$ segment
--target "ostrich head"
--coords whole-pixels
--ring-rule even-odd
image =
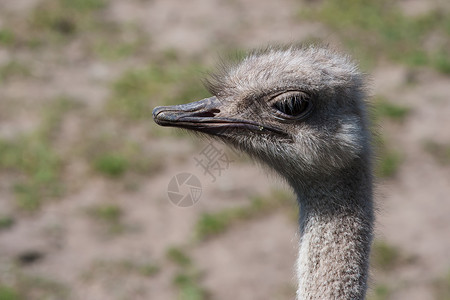
[[[298,299],[364,299],[373,226],[372,183],[369,134],[362,74],[348,58],[326,49],[310,47],[302,48],[291,47],[286,49],[271,49],[251,54],[240,63],[223,69],[207,81],[212,97],[188,104],[154,108],[153,118],[159,125],[185,128],[217,138],[244,151],[284,176],[297,194],[301,205],[299,222],[301,235],[298,264]]]
[[[363,79],[355,64],[348,58],[326,49],[313,47],[299,48],[292,47],[285,49],[271,49],[253,53],[236,65],[225,67],[207,80],[207,86],[213,97],[187,104],[154,108],[153,118],[158,125],[179,127],[207,134],[218,138],[246,152],[258,160],[276,170],[290,182],[297,182],[303,178],[319,178],[327,174],[335,174],[341,170],[350,167],[357,161],[369,157],[368,133],[364,99]]]

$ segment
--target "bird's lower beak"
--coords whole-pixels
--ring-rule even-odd
[[[158,125],[184,128],[213,135],[225,135],[226,131],[232,129],[245,129],[255,131],[273,131],[279,133],[283,133],[277,129],[266,126],[250,120],[245,120],[241,118],[231,117],[227,117],[223,110],[223,103],[217,97],[213,96],[199,101],[186,104],[170,106],[164,106],[156,107],[153,111],[153,116],[154,120]]]

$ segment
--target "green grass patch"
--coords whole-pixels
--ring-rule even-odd
[[[152,262],[148,261],[141,261],[126,259],[121,260],[98,260],[93,263],[90,267],[88,271],[84,272],[83,277],[86,280],[90,281],[94,279],[98,278],[102,280],[106,280],[110,279],[116,281],[118,280],[114,278],[109,278],[109,276],[114,277],[120,277],[132,275],[136,275],[146,277],[152,277],[157,275],[160,271],[160,267]]]
[[[6,46],[10,46],[14,44],[15,40],[15,36],[13,32],[11,30],[4,28],[2,29],[0,29],[0,45]]]
[[[376,176],[380,178],[390,178],[395,176],[403,160],[403,157],[401,153],[392,149],[388,144],[385,137],[376,132],[373,135],[373,142],[377,160],[376,159],[375,172]],[[403,122],[410,113],[410,109],[406,107],[394,104],[383,97],[377,96],[374,102],[373,110],[371,112],[371,120],[373,124],[377,124],[381,122],[385,119],[389,119],[398,122]]]
[[[249,205],[245,206],[225,209],[218,212],[206,213],[201,214],[195,228],[196,238],[201,241],[215,236],[224,232],[234,224],[237,222],[248,220],[261,215],[275,210],[283,206],[292,205],[292,202],[290,198],[286,193],[279,191],[273,191],[271,197],[264,198],[257,196],[252,197]]]
[[[391,292],[389,287],[387,285],[381,284],[376,284],[373,289],[368,292],[368,296],[367,300],[383,300],[388,299],[389,296]]]
[[[16,300],[25,299],[21,296],[20,296],[19,292],[13,288],[12,287],[0,284],[0,300]]]
[[[82,107],[82,104],[77,100],[64,95],[62,95],[54,99],[47,104],[45,104],[43,109],[42,114],[43,119],[41,125],[36,131],[43,140],[49,140],[53,139],[58,132],[61,124],[66,114],[70,112],[78,109]]]
[[[116,61],[133,55],[137,53],[142,44],[142,41],[136,40],[130,42],[124,41],[116,41],[102,40],[104,41],[99,41],[93,46],[93,50],[97,56],[105,60],[110,61]]]
[[[81,155],[85,157],[94,171],[110,178],[118,179],[129,173],[148,176],[155,174],[164,167],[164,161],[161,154],[156,152],[149,152],[144,149],[142,144],[137,141],[133,141],[128,139],[126,134],[120,130],[114,132],[113,134],[109,133],[104,133],[101,128],[98,132],[94,132],[83,137],[84,142],[79,150]]]
[[[167,250],[166,254],[166,257],[171,261],[182,267],[186,267],[190,265],[191,265],[191,260],[183,250],[179,248],[175,247],[171,247]]]
[[[0,139],[0,171],[15,172],[19,173],[21,178],[15,185],[15,191],[17,203],[19,208],[31,211],[39,208],[43,201],[60,196],[64,192],[64,187],[61,180],[62,174],[62,159],[55,149],[52,142],[59,129],[63,116],[71,109],[76,106],[71,99],[64,97],[60,97],[50,102],[44,109],[42,113],[43,118],[39,126],[32,132],[20,135],[12,140],[4,140]]]
[[[144,33],[138,25],[117,22],[108,17],[105,11],[110,1],[104,0],[45,0],[39,2],[28,18],[28,23],[26,27],[18,32],[17,37],[20,43],[25,44],[29,47],[38,48],[46,45],[50,45],[57,50],[57,45],[64,45],[72,39],[77,39],[82,45],[81,50],[85,56],[95,56],[98,58],[109,61],[113,61],[132,56],[137,56],[143,53],[144,50],[148,51],[148,34]],[[137,52],[142,50],[142,53]]]
[[[411,262],[415,258],[411,257],[408,257],[397,248],[383,241],[375,241],[372,247],[371,258],[371,263],[375,269],[386,272],[391,271],[395,268],[402,264]]]
[[[378,134],[374,134],[374,139],[373,141],[376,154],[376,158],[375,171],[376,176],[380,178],[390,178],[394,177],[397,173],[400,166],[403,160],[403,157],[401,153],[397,151],[391,149],[387,144],[385,137]]]
[[[15,60],[12,60],[8,62],[7,63],[0,66],[0,82],[8,80],[13,78],[26,77],[30,75],[31,73],[29,67],[24,64],[20,62]]]
[[[105,229],[107,233],[113,235],[122,233],[125,229],[125,226],[122,221],[123,213],[122,209],[118,205],[114,204],[98,204],[90,207],[86,210],[87,213],[94,221]]]
[[[154,276],[160,272],[160,267],[155,264],[151,263],[146,263],[142,264],[138,264],[136,268],[139,274],[144,275],[142,276],[150,277]]]
[[[392,103],[383,97],[378,97],[374,102],[374,117],[378,120],[381,118],[387,118],[392,120],[401,122],[404,121],[410,112],[410,108],[406,107]]]
[[[417,17],[408,17],[403,14],[395,2],[384,0],[353,0],[347,1],[327,0],[318,5],[300,10],[300,18],[323,22],[339,34],[349,47],[356,50],[360,49],[376,58],[382,55],[399,62],[414,66],[426,65],[437,68],[440,72],[447,68],[440,69],[433,61],[434,51],[426,48],[428,36],[432,33],[436,33],[444,39],[445,43],[449,42],[448,34],[442,29],[448,25],[450,17],[437,10]],[[444,49],[447,56],[450,54],[448,46],[437,47]]]
[[[145,56],[148,51],[149,46],[150,48],[148,33],[144,32],[141,28],[133,24],[125,24],[127,25],[112,23],[107,23],[98,28],[102,32],[89,39],[89,46],[92,53],[99,58],[108,62],[121,60],[128,57]]]
[[[450,164],[450,143],[444,144],[446,143],[440,143],[433,141],[429,140],[425,142],[424,147],[427,152],[433,156],[438,163],[445,165]]]
[[[191,258],[187,255],[185,251],[178,247],[171,247],[167,249],[166,254],[167,259],[168,259],[176,264],[178,268],[177,272],[173,278],[172,282],[174,286],[178,291],[178,299],[183,300],[205,300],[209,299],[206,290],[201,286],[199,282],[201,278],[200,274],[193,264]]]
[[[0,282],[0,299],[3,300],[42,299],[68,299],[69,293],[68,287],[56,280],[49,278],[27,274],[14,267],[8,271],[8,284]]]
[[[80,32],[87,32],[100,25],[99,16],[95,13],[106,6],[107,2],[103,0],[46,0],[38,4],[32,13],[29,19],[30,24],[30,29],[34,35],[39,37],[39,39],[49,41],[59,41],[63,39],[71,37]]]
[[[15,188],[16,199],[19,207],[26,210],[34,210],[40,207],[43,201],[61,195],[63,188],[60,181],[59,176],[61,170],[60,159],[57,153],[46,143],[36,137],[29,137],[21,140],[17,143],[9,146],[10,151],[17,151],[13,154],[10,152],[9,155],[13,160],[5,163],[8,163],[22,173],[24,173],[26,178],[16,183]]]
[[[2,230],[11,228],[14,224],[15,223],[15,219],[11,216],[0,216],[0,231]]]
[[[94,163],[95,169],[99,172],[104,174],[110,177],[118,177],[124,174],[129,167],[129,163],[126,158],[119,154],[115,154],[105,153],[97,158]]]
[[[434,56],[433,64],[435,68],[436,69],[442,73],[446,74],[450,74],[450,51],[442,51],[444,50],[437,52]]]
[[[89,211],[94,218],[97,219],[102,220],[109,223],[118,223],[120,220],[122,213],[122,212],[121,208],[116,205],[112,204],[102,204],[104,205],[100,205],[92,207]]]
[[[104,0],[60,0],[61,5],[66,9],[70,9],[77,12],[84,13],[88,13],[105,7],[107,2]]]
[[[450,270],[446,275],[441,278],[437,279],[434,284],[434,291],[436,298],[434,299],[439,300],[446,300],[450,299]]]
[[[388,152],[384,152],[378,161],[376,172],[377,176],[383,178],[389,178],[394,176],[397,172],[400,165],[402,161],[402,156],[397,152],[390,151]]]
[[[223,211],[219,213],[205,213],[201,215],[196,225],[196,232],[199,239],[202,240],[220,233],[224,232],[235,219],[237,219],[237,213],[241,210],[229,210]]]
[[[179,289],[178,298],[180,300],[205,300],[209,298],[205,289],[200,286],[198,282],[199,280],[199,274],[191,271],[192,272],[181,272],[175,275],[173,280],[173,284]]]
[[[152,116],[151,113],[153,108],[158,105],[179,104],[198,100],[210,96],[201,83],[199,76],[203,70],[198,64],[184,65],[177,63],[160,64],[152,64],[143,68],[129,70],[122,75],[112,86],[113,92],[112,97],[108,100],[107,111],[110,113],[121,116],[129,120],[151,120]]]

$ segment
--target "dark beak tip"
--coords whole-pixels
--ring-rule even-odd
[[[158,106],[153,109],[152,113],[153,119],[155,123],[161,126],[173,126],[174,123],[177,122],[180,116],[180,112],[178,110],[174,110],[173,107],[167,106]]]
[[[156,121],[157,120],[157,116],[160,111],[161,111],[161,106],[158,106],[154,108],[152,112],[153,119]]]
[[[164,121],[168,121],[169,117],[164,113],[164,109],[161,107],[155,107],[157,108],[153,109],[152,114],[154,122],[159,125],[162,126],[166,125]]]
[[[167,110],[167,107],[161,106],[157,106],[159,107],[155,107],[152,112],[153,119],[155,123],[161,126],[167,126],[166,122],[173,121],[176,116],[170,113],[171,112]]]

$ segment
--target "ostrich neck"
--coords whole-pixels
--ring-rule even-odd
[[[295,185],[300,205],[300,244],[297,268],[299,283],[297,294],[298,300],[309,299],[365,299],[366,287],[373,226],[372,191],[372,179],[369,170],[360,167],[345,170],[341,173],[310,181]]]

